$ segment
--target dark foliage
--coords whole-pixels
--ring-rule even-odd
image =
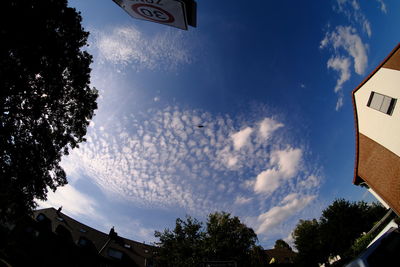
[[[323,247],[323,242],[320,236],[320,226],[319,222],[315,219],[311,220],[300,220],[292,234],[294,239],[294,243],[298,251],[297,262],[298,266],[318,266],[318,264],[324,261],[323,253],[322,249]]]
[[[257,236],[253,230],[241,222],[237,216],[231,218],[229,213],[217,213],[209,214],[208,218],[205,241],[207,257],[210,260],[233,260],[239,263],[240,266],[244,266],[244,264],[250,260],[250,252],[257,242]]]
[[[317,266],[318,263],[327,263],[329,257],[340,255],[342,258],[346,256],[357,238],[359,238],[363,232],[367,232],[373,227],[374,223],[380,220],[386,212],[385,208],[379,205],[375,204],[370,205],[362,201],[358,202],[352,202],[342,199],[337,199],[329,207],[324,210],[318,222],[316,219],[310,220],[300,220],[293,233],[294,242],[298,251],[298,264],[301,266]]]
[[[161,266],[195,266],[195,264],[201,262],[203,255],[203,242],[205,234],[202,230],[202,223],[188,216],[185,221],[177,218],[174,230],[165,229],[163,232],[155,231],[155,237],[159,238],[158,246],[160,247],[158,261]]]
[[[35,208],[34,198],[45,200],[48,188],[52,190],[67,183],[65,172],[59,164],[62,156],[83,141],[90,120],[93,116],[96,108],[97,90],[89,87],[92,57],[82,49],[87,43],[88,33],[83,30],[79,13],[75,9],[67,7],[67,0],[7,0],[0,3],[0,170],[0,221],[12,221]]]
[[[292,249],[288,243],[281,239],[277,239],[279,240],[276,240],[274,247],[275,248],[282,248],[287,249],[291,251],[292,251]]]
[[[330,253],[331,256],[342,255],[352,246],[354,242],[363,232],[367,232],[372,228],[374,223],[380,220],[386,212],[384,207],[377,205],[370,205],[363,201],[355,202],[350,202],[343,199],[339,199],[334,201],[328,208],[324,210],[321,219],[321,229],[322,237],[326,246],[326,250]]]
[[[229,213],[219,212],[209,215],[205,230],[202,226],[202,223],[188,216],[185,221],[178,218],[176,224],[174,231],[167,229],[162,232],[156,231],[155,236],[160,240],[158,244],[160,249],[159,254],[159,261],[162,266],[199,266],[202,262],[211,261],[235,261],[240,266],[248,266],[249,263],[255,263],[260,261],[254,257],[259,257],[262,253],[262,249],[256,246],[257,237],[253,230],[240,222],[239,217],[231,217]]]

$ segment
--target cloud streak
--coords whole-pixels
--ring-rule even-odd
[[[370,22],[362,11],[360,3],[356,0],[336,0],[336,6],[334,6],[334,10],[341,14],[344,14],[347,18],[352,24],[357,24],[362,28],[363,32],[367,34],[368,38],[372,36],[372,31]]]
[[[384,13],[386,14],[387,12],[387,7],[383,0],[377,0],[377,1],[380,5],[380,10]]]
[[[353,67],[355,72],[360,75],[364,74],[368,64],[367,45],[362,42],[361,38],[353,27],[347,26],[348,27],[338,26],[334,31],[328,32],[320,44],[320,50],[330,46],[334,49],[334,54],[329,59],[327,63],[328,69],[332,69],[338,72],[339,76],[335,84],[334,92],[339,96],[336,105],[336,110],[339,110],[343,105],[343,90],[342,90],[344,83],[350,79],[351,75],[351,67]]]
[[[364,75],[368,64],[368,44],[363,39],[363,35],[370,39],[372,35],[372,26],[363,11],[360,2],[357,0],[336,0],[333,6],[333,10],[347,18],[350,25],[346,26],[336,26],[333,30],[329,27],[324,37],[320,43],[320,49],[330,48],[333,52],[327,62],[327,67],[339,73],[334,90],[337,95],[336,111],[340,110],[344,103],[343,85],[351,78],[351,69],[354,69],[354,72],[359,75]],[[383,13],[387,13],[387,7],[383,0],[376,0],[379,4],[380,9]]]
[[[257,217],[257,221],[259,225],[255,232],[258,234],[262,234],[267,235],[271,234],[273,228],[279,224],[283,222],[298,212],[304,209],[311,201],[315,199],[316,196],[310,195],[312,196],[301,196],[297,194],[290,194],[281,201],[280,205],[272,207],[271,209]]]

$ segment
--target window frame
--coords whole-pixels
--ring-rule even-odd
[[[367,104],[368,107],[381,112],[390,116],[392,115],[397,102],[397,99],[380,93],[373,91],[371,91]],[[380,102],[379,108],[373,105],[372,104],[375,95],[382,97],[381,104]],[[384,105],[385,101],[387,101],[388,98],[390,102],[386,109]]]
[[[124,255],[124,252],[114,248],[110,247],[107,251],[107,255],[112,258],[119,260],[123,260],[122,259]]]

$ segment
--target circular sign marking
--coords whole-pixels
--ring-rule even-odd
[[[164,23],[171,23],[175,20],[173,16],[168,12],[158,7],[152,5],[146,4],[135,4],[131,6],[132,10],[139,15],[146,18],[147,19],[155,22]]]

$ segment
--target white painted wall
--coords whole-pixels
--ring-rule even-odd
[[[387,209],[391,208],[390,207],[382,198],[380,198],[378,194],[370,188],[368,188],[368,190],[382,205]]]
[[[358,120],[359,132],[375,141],[399,156],[400,156],[400,71],[385,68],[381,68],[362,87],[355,93],[355,97],[358,116]],[[392,115],[388,115],[367,106],[367,105],[372,90],[373,91],[398,99],[396,105],[393,111]]]

